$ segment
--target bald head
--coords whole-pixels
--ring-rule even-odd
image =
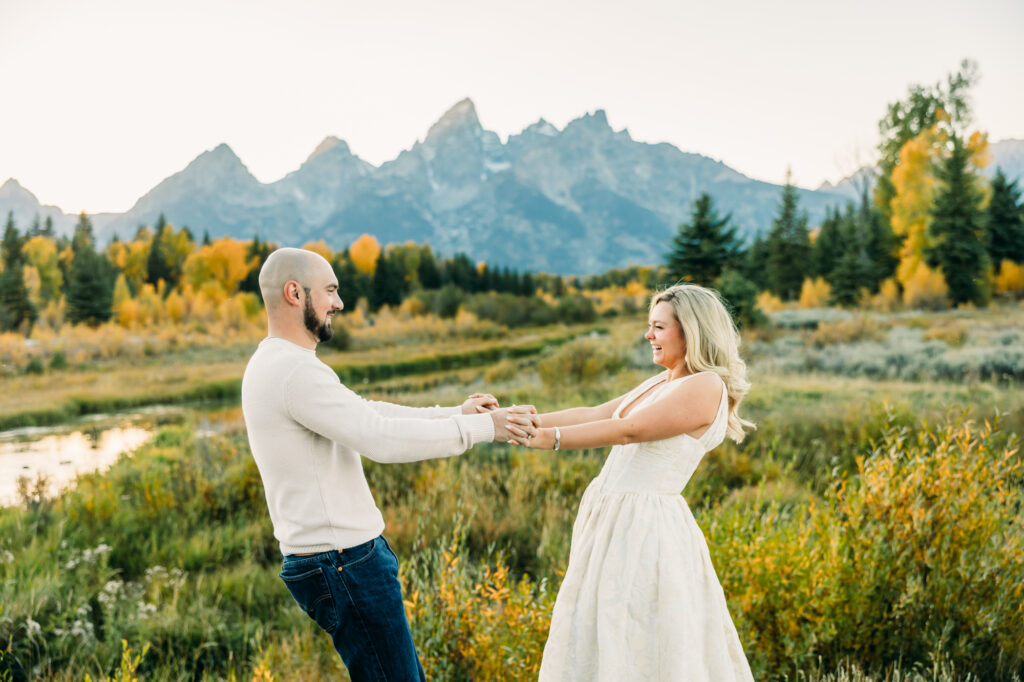
[[[287,247],[278,249],[271,253],[260,270],[259,283],[264,302],[268,310],[278,307],[283,300],[283,288],[288,281],[295,281],[305,288],[315,287],[321,278],[333,278],[333,271],[329,263],[320,255],[308,250]]]

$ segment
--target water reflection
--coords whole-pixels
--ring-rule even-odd
[[[42,429],[26,429],[0,434],[0,507],[18,504],[18,478],[25,477],[34,482],[41,474],[49,483],[48,494],[53,495],[67,487],[81,473],[105,469],[113,464],[121,453],[135,449],[151,436],[151,430],[135,425],[126,425],[108,428],[91,425],[72,432],[52,433],[39,437]]]

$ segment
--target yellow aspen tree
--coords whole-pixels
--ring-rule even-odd
[[[176,291],[171,291],[164,302],[165,313],[168,320],[174,324],[179,324],[184,321],[187,314],[187,305],[183,296]]]
[[[369,275],[375,274],[376,264],[381,252],[381,248],[380,244],[376,238],[368,234],[363,234],[356,240],[352,244],[349,249],[349,255],[354,265],[362,272]]]
[[[304,245],[302,249],[314,252],[320,255],[330,263],[333,259],[333,252],[326,244],[324,240],[320,240],[316,242],[310,242]]]
[[[151,325],[160,321],[163,317],[163,300],[161,295],[152,284],[147,283],[143,285],[137,298],[138,303],[140,307],[141,320],[144,325]]]
[[[42,294],[41,280],[38,269],[32,265],[23,265],[23,278],[28,298],[37,311],[44,305]]]
[[[55,300],[61,296],[62,282],[62,277],[56,242],[43,236],[37,235],[27,240],[23,247],[23,255],[27,263],[36,269],[39,279],[39,294],[42,301]]]
[[[149,254],[149,241],[136,240],[131,242],[113,242],[107,249],[106,254],[109,261],[124,274],[132,291],[139,291],[147,276],[147,262]]]
[[[229,296],[237,290],[239,285],[253,268],[258,266],[259,258],[247,258],[247,244],[230,238],[222,238],[189,255],[184,264],[184,280],[197,290],[203,290],[211,282],[216,284],[224,294]],[[212,293],[208,288],[206,293]]]
[[[894,191],[890,205],[892,229],[895,234],[904,237],[900,250],[896,278],[905,287],[913,278],[919,266],[923,265],[924,252],[929,245],[927,229],[935,186],[935,178],[931,168],[941,149],[937,143],[940,132],[934,126],[906,142],[900,149],[899,163],[893,170],[891,179]]]
[[[828,282],[822,277],[812,279],[807,277],[803,282],[799,299],[799,308],[814,308],[823,307],[827,305],[830,298],[832,289]]]
[[[1010,296],[1019,297],[1024,296],[1024,266],[1009,260],[1003,260],[1000,266],[999,271],[995,279],[995,288],[997,293]]]
[[[120,273],[116,279],[112,299],[112,306],[116,312],[118,306],[126,300],[131,299],[131,294],[130,289],[127,283],[127,279],[124,273]]]

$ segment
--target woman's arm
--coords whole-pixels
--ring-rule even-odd
[[[562,427],[611,418],[618,406],[626,396],[625,394],[603,404],[591,407],[577,407],[538,415],[537,425],[544,427]]]
[[[541,427],[531,439],[525,439],[526,432],[513,424],[510,428],[517,436],[514,442],[534,448],[553,449],[555,439],[555,426],[559,426],[560,436],[559,449],[575,449],[660,440],[683,434],[699,437],[714,420],[722,398],[722,383],[719,377],[709,373],[679,383],[650,405],[635,409],[624,418],[611,420],[612,409],[608,416],[584,423],[576,422],[564,425],[546,421],[547,415],[542,415]]]

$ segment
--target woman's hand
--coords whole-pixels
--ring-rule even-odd
[[[461,410],[462,414],[474,414],[490,412],[498,408],[499,404],[496,398],[492,394],[475,393],[468,397],[466,401],[462,404]]]
[[[541,418],[533,405],[513,405],[508,410],[508,430],[513,436],[508,443],[537,448],[549,447],[539,441],[546,440],[539,437],[542,431],[551,431],[551,429],[540,429]]]

